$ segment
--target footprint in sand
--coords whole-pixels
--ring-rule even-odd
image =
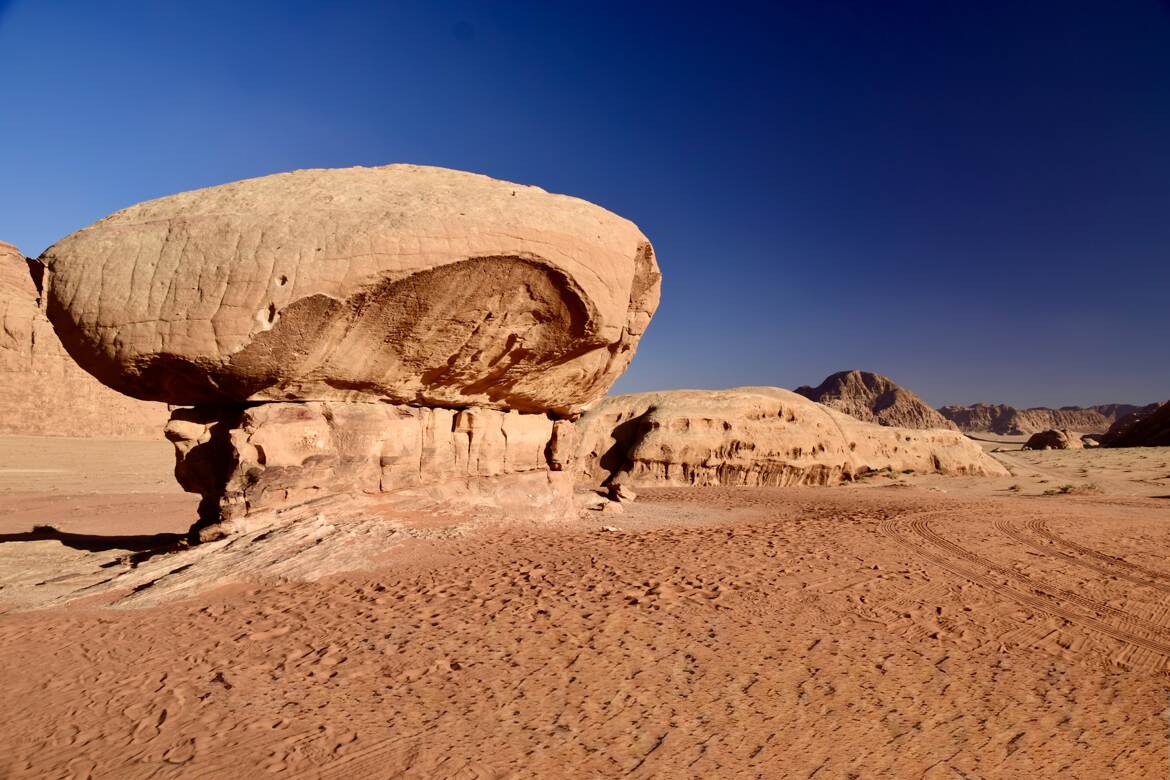
[[[247,639],[255,641],[266,641],[287,635],[291,630],[291,626],[282,626],[266,631],[258,632],[248,635]]]

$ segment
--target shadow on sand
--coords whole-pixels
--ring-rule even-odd
[[[0,544],[12,542],[47,541],[57,541],[66,547],[91,552],[101,552],[113,550],[125,550],[134,553],[131,558],[135,563],[156,555],[174,551],[184,548],[189,544],[186,534],[164,533],[145,535],[131,535],[109,536],[65,532],[48,525],[39,525],[26,532],[0,534]]]

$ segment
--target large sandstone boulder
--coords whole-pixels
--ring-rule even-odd
[[[164,404],[139,401],[110,390],[80,368],[64,350],[52,326],[39,306],[40,266],[26,260],[15,246],[0,241],[0,434],[102,437],[158,438],[169,414]]]
[[[184,193],[132,206],[67,237],[45,251],[47,311],[71,356],[107,385],[131,396],[183,405],[284,400],[348,401],[371,400],[430,406],[474,406],[572,415],[602,395],[626,367],[659,300],[660,276],[651,245],[634,224],[583,200],[469,173],[408,165],[296,171]]]
[[[957,426],[931,407],[914,393],[896,384],[890,378],[869,372],[853,370],[840,372],[830,375],[817,387],[801,386],[794,392],[863,421],[888,426],[917,429],[939,429],[958,430]]]
[[[1051,450],[1080,449],[1084,447],[1082,436],[1064,429],[1035,432],[1024,445],[1023,450]]]
[[[1008,472],[974,443],[956,431],[899,429],[862,422],[789,391],[771,387],[749,387],[724,390],[682,390],[609,397],[581,417],[577,424],[581,438],[577,467],[580,477],[595,484],[616,483],[632,485],[823,485],[852,480],[869,472],[880,471],[1004,476]]]
[[[184,487],[203,496],[194,533],[203,541],[279,523],[330,496],[374,496],[379,506],[488,509],[553,518],[573,515],[571,460],[577,439],[570,418],[604,393],[626,367],[658,302],[660,278],[652,247],[634,224],[585,201],[458,171],[399,165],[384,168],[298,171],[177,195],[128,208],[56,243],[42,255],[48,313],[71,354],[100,380],[129,395],[180,404],[165,431],[177,450],[176,476]]]

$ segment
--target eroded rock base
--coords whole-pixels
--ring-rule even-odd
[[[556,519],[574,517],[571,473],[562,469],[569,459],[573,442],[572,424],[543,415],[475,408],[459,410],[372,403],[306,402],[302,403],[267,403],[244,407],[198,407],[174,411],[165,433],[176,446],[176,477],[184,489],[201,495],[200,519],[192,533],[202,542],[278,523],[282,512],[326,497],[349,494],[380,495],[407,508],[470,508]]]
[[[895,428],[864,422],[789,391],[771,387],[749,387],[724,390],[684,390],[611,396],[587,412],[576,422],[581,437],[574,468],[584,482],[595,485],[652,486],[752,486],[834,485],[877,472],[963,476],[1007,476],[1006,469],[963,435],[955,430]]]

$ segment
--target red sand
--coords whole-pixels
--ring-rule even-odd
[[[592,517],[571,528],[484,528],[456,538],[422,535],[399,544],[378,569],[304,582],[226,587],[185,602],[144,609],[79,606],[0,615],[0,688],[4,693],[0,774],[5,777],[612,777],[1160,777],[1167,773],[1167,688],[1170,683],[1170,500],[1135,496],[962,497],[919,489],[723,489],[648,491],[623,516]]]

